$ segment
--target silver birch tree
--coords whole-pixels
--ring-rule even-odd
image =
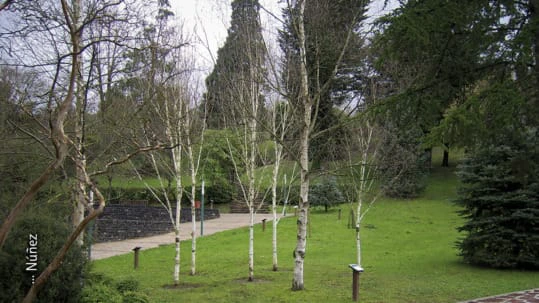
[[[183,49],[187,43],[181,31],[167,24],[169,13],[167,3],[161,3],[154,30],[155,36],[149,36],[148,50],[151,61],[147,77],[140,77],[140,87],[144,87],[146,91],[144,95],[149,98],[143,101],[149,104],[151,116],[159,118],[153,125],[145,125],[143,131],[146,135],[146,145],[151,145],[153,141],[163,140],[169,154],[162,159],[162,153],[148,153],[148,159],[159,182],[159,186],[155,189],[145,182],[145,186],[167,211],[175,234],[175,251],[173,280],[175,285],[179,285],[181,240],[180,235],[181,201],[183,196],[182,161],[183,149],[186,144],[185,135],[187,124],[191,122],[187,120],[190,102],[189,93],[189,75],[192,70],[190,58],[185,58],[186,53]],[[169,197],[163,173],[168,173],[174,181],[174,196],[175,204]],[[135,167],[135,172],[140,180],[144,180]],[[161,130],[165,134],[161,139]],[[166,172],[161,172],[164,165]],[[186,145],[190,148],[189,140]]]
[[[285,202],[281,216],[279,218],[277,208],[278,198],[277,188],[279,181],[279,176],[281,164],[284,157],[284,139],[290,125],[289,122],[289,105],[284,103],[274,102],[272,110],[272,117],[271,122],[272,124],[271,135],[273,139],[274,155],[275,159],[273,165],[271,184],[272,214],[273,219],[272,224],[272,267],[273,271],[278,271],[278,242],[277,235],[278,225],[281,217],[285,215],[287,203],[290,191],[288,189],[284,195]],[[286,174],[285,173],[282,189],[284,190],[292,184],[287,182]],[[294,172],[296,166],[294,164]],[[289,179],[293,181],[293,177]]]
[[[202,121],[196,118],[197,108],[198,107],[196,94],[194,91],[188,95],[192,97],[186,100],[192,100],[194,104],[186,104],[185,117],[184,134],[189,166],[189,172],[191,179],[191,193],[190,197],[191,203],[191,218],[192,222],[191,241],[191,268],[190,275],[196,275],[196,252],[197,248],[196,243],[197,238],[196,229],[196,192],[197,178],[200,165],[200,161],[202,153],[202,147],[204,142],[205,120],[205,113]],[[195,142],[195,138],[198,138],[198,142]],[[205,214],[201,212],[201,218]],[[198,151],[196,150],[197,146],[198,143]]]
[[[359,21],[363,13],[364,2],[357,12],[352,10],[350,20],[343,20],[347,24],[342,43],[334,61],[334,65],[329,67],[329,77],[325,80],[320,77],[320,65],[315,66],[311,73],[317,76],[310,78],[307,66],[307,40],[305,28],[305,14],[306,0],[298,0],[296,1],[287,1],[287,12],[290,19],[290,28],[297,54],[296,63],[298,82],[297,100],[291,100],[300,116],[298,125],[299,135],[298,143],[299,149],[299,157],[298,161],[300,169],[300,198],[298,208],[299,212],[297,223],[297,240],[294,252],[295,265],[292,286],[292,290],[304,290],[304,261],[306,253],[308,217],[310,204],[309,199],[310,170],[309,163],[310,158],[309,151],[310,141],[316,136],[328,131],[327,129],[314,133],[317,117],[319,113],[319,107],[323,94],[327,92],[339,69],[354,35],[356,35],[355,26]]]
[[[249,281],[254,281],[254,220],[256,212],[261,205],[256,202],[259,190],[260,183],[255,174],[258,151],[259,135],[261,126],[259,122],[264,101],[263,95],[264,79],[265,52],[259,13],[260,5],[258,1],[248,0],[233,0],[232,5],[231,25],[228,31],[228,37],[220,51],[213,71],[206,80],[208,92],[206,100],[208,107],[208,122],[210,126],[227,127],[231,128],[241,142],[238,146],[233,146],[228,139],[229,154],[235,168],[235,175],[241,190],[242,197],[249,210]],[[240,174],[240,170],[245,174],[245,181]],[[236,161],[235,153],[239,155]]]

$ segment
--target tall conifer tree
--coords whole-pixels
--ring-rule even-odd
[[[217,59],[212,73],[206,79],[207,92],[205,96],[205,104],[208,112],[207,123],[210,128],[223,128],[234,124],[238,115],[235,108],[240,98],[245,97],[246,92],[242,92],[243,83],[255,82],[260,84],[264,80],[250,74],[251,66],[262,66],[264,61],[264,45],[259,15],[260,3],[256,0],[233,0],[232,8],[231,24],[224,44],[218,51]]]

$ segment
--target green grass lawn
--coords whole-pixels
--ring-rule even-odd
[[[338,220],[336,207],[327,213],[314,209],[311,215],[311,229],[305,262],[305,291],[294,292],[290,290],[292,279],[294,261],[292,257],[296,236],[296,218],[283,219],[279,226],[279,272],[272,272],[271,241],[271,229],[262,232],[260,224],[255,229],[255,282],[247,282],[248,266],[248,229],[228,231],[198,239],[198,275],[188,276],[190,257],[190,242],[182,242],[182,263],[181,286],[175,289],[169,287],[172,281],[174,249],[172,245],[141,251],[139,270],[133,270],[133,254],[126,255],[93,262],[93,271],[103,273],[116,280],[132,277],[140,281],[142,290],[156,302],[351,302],[351,271],[348,267],[348,263],[355,263],[355,250],[354,231],[347,228],[348,205],[341,205],[343,212],[342,220]],[[365,272],[361,275],[360,302],[452,302],[525,289],[539,287],[539,272],[533,272],[479,268],[464,264],[457,254],[455,243],[459,236],[455,228],[462,223],[456,212],[459,208],[451,202],[455,195],[456,181],[451,169],[436,169],[429,181],[429,187],[421,199],[409,200],[380,200],[367,215],[362,228],[363,265]]]

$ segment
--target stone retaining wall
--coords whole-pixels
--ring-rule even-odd
[[[104,212],[96,221],[93,237],[94,242],[103,242],[123,240],[134,238],[152,236],[174,231],[168,212],[163,207],[157,206],[131,205],[106,205]],[[218,209],[205,209],[205,214],[204,219],[208,220],[221,217]],[[180,218],[180,223],[191,222],[191,209],[181,209]],[[196,221],[200,220],[200,209],[196,209]],[[175,213],[175,208],[172,212]]]

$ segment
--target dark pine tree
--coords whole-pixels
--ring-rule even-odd
[[[225,43],[218,51],[216,63],[212,72],[206,79],[207,92],[204,97],[207,114],[208,127],[218,129],[234,125],[237,103],[242,98],[248,98],[243,91],[243,85],[253,82],[260,83],[264,80],[252,76],[250,70],[254,65],[261,70],[265,59],[264,44],[259,15],[260,5],[258,0],[235,0],[231,3],[232,8],[231,23]]]

